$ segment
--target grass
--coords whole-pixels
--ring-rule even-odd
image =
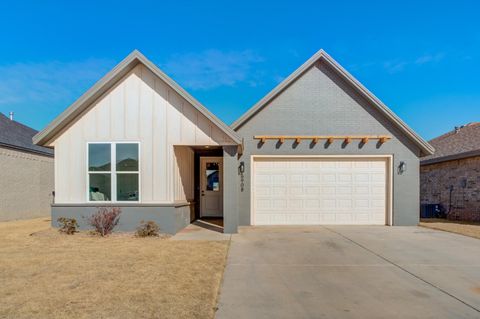
[[[40,219],[0,223],[0,318],[213,318],[215,310],[217,296],[223,273],[229,241],[177,241],[159,238],[134,238],[131,234],[115,235],[105,238],[79,233],[69,236],[50,228],[48,219]]]
[[[421,226],[434,229],[439,230],[455,233],[463,235],[480,239],[480,223],[467,222],[461,221],[456,221],[441,219],[422,219],[419,224]]]

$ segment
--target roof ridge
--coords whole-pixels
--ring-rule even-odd
[[[454,136],[459,133],[455,133],[455,127],[454,129],[444,133],[428,141],[431,143],[437,141],[442,140],[451,136]],[[459,126],[458,125],[459,132],[462,132],[462,129],[467,128],[472,128],[478,126],[480,126],[480,122],[469,122],[469,123]]]
[[[473,126],[480,125],[480,122],[470,122],[466,124],[464,125],[466,126]]]

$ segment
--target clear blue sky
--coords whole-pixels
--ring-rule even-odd
[[[40,130],[132,50],[137,48],[222,119],[229,124],[257,101],[319,49],[323,48],[421,135],[427,140],[464,123],[480,120],[480,6],[478,1],[327,1],[207,1],[83,1],[72,3],[68,1],[5,1],[0,4],[0,112],[14,111],[17,120]]]

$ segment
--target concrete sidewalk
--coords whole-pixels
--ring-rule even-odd
[[[223,234],[223,228],[213,224],[203,221],[195,221],[194,223],[189,225],[176,234],[170,239],[175,240],[211,240],[215,241],[220,240],[230,240],[231,236],[230,234]]]
[[[242,229],[240,233],[233,236],[218,307],[217,318],[428,318],[480,318],[480,241],[459,235],[415,227],[351,226],[308,227],[256,227]]]

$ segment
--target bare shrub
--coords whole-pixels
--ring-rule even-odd
[[[57,221],[60,225],[59,232],[64,233],[68,235],[73,235],[77,230],[78,224],[75,218],[58,217]]]
[[[120,220],[121,209],[117,207],[99,207],[95,213],[88,218],[88,222],[94,229],[97,233],[103,237],[111,233]]]
[[[136,236],[138,237],[142,237],[159,236],[160,227],[153,221],[148,221],[146,222],[142,220],[138,228],[137,227]]]

